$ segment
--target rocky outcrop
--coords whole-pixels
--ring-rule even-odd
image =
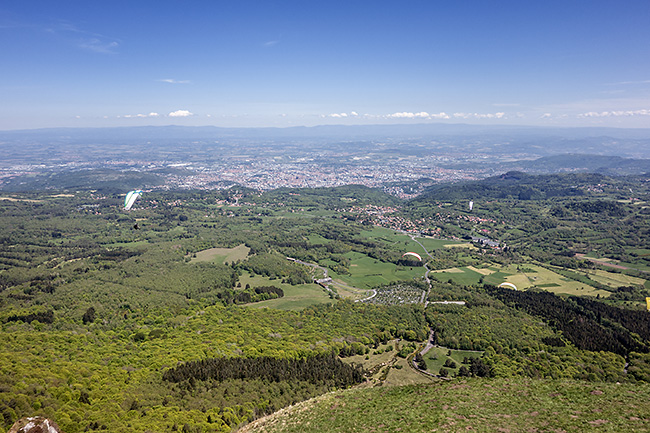
[[[9,429],[8,433],[63,433],[55,422],[47,418],[36,416],[38,417],[26,417],[19,420]]]

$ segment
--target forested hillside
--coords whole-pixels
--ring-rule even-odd
[[[111,431],[226,431],[287,406],[337,389],[362,388],[423,383],[422,394],[441,392],[440,376],[457,381],[471,377],[473,390],[498,382],[519,385],[530,379],[576,380],[577,387],[617,381],[628,387],[650,380],[650,314],[645,309],[645,297],[650,295],[650,251],[644,241],[650,234],[648,218],[649,186],[646,178],[609,178],[598,175],[532,176],[510,173],[483,183],[434,188],[428,194],[408,203],[366,187],[260,192],[236,187],[221,191],[146,191],[129,212],[122,209],[124,195],[107,191],[69,191],[4,194],[0,203],[0,374],[0,432],[22,416],[43,415],[55,419],[66,433],[103,429]],[[389,398],[407,400],[408,387]],[[420,254],[421,261],[405,259],[405,252]],[[434,347],[417,355],[431,336]],[[497,286],[505,282],[518,287],[516,291]]]

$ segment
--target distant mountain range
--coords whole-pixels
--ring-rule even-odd
[[[401,137],[464,136],[476,136],[493,137],[502,136],[535,138],[552,137],[568,140],[603,137],[650,140],[650,128],[575,127],[571,128],[522,126],[495,126],[460,124],[439,124],[349,125],[327,125],[308,127],[303,126],[282,128],[271,127],[253,128],[231,128],[211,126],[180,126],[174,125],[162,126],[122,127],[96,128],[53,128],[22,130],[0,130],[0,140],[5,141],[20,139],[85,140],[92,139],[183,139],[212,139],[233,137],[242,138],[361,138]]]
[[[516,169],[524,171],[528,173],[538,173],[581,172],[598,173],[608,175],[626,175],[650,173],[650,159],[642,159],[624,158],[617,156],[587,155],[585,154],[562,154],[552,156],[544,157],[528,161],[520,161],[502,164],[503,169]]]
[[[258,156],[262,146],[278,155],[291,155],[315,153],[332,155],[338,152],[363,156],[374,154],[423,156],[440,155],[493,155],[509,157],[513,160],[530,159],[567,153],[614,156],[632,158],[646,158],[650,153],[650,129],[582,128],[551,128],[508,126],[486,126],[455,124],[416,124],[410,125],[328,126],[279,128],[238,128],[167,126],[104,128],[65,128],[0,131],[0,150],[5,164],[32,163],[46,163],[51,160],[58,164],[70,161],[96,161],[121,158],[178,161],[204,160],[240,152]]]
[[[592,173],[568,173],[537,175],[516,171],[511,171],[500,175],[476,181],[469,181],[453,184],[439,184],[433,185],[426,189],[423,194],[413,200],[414,203],[427,202],[443,200],[471,200],[479,198],[486,200],[509,198],[524,200],[538,200],[556,197],[576,197],[585,196],[585,187],[611,182],[612,178],[602,174]],[[624,181],[631,178],[618,178]],[[633,181],[639,181],[637,176]],[[622,192],[622,197],[626,196]]]

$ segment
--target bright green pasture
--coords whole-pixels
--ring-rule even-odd
[[[195,253],[195,257],[192,258],[190,262],[207,262],[230,263],[240,260],[244,260],[248,255],[251,249],[242,244],[233,248],[212,248]]]
[[[556,273],[549,269],[539,266],[527,263],[522,271],[517,271],[517,266],[513,265],[503,268],[502,272],[509,272],[516,271],[512,275],[505,278],[506,281],[515,284],[520,289],[526,289],[535,287],[542,288],[546,290],[557,294],[561,293],[579,296],[585,295],[606,297],[611,294],[606,291],[597,289],[583,282],[573,280]]]
[[[538,265],[527,264],[525,265],[513,265],[503,266],[493,265],[484,269],[477,269],[470,267],[451,268],[432,272],[430,276],[440,281],[446,281],[450,279],[456,283],[465,285],[478,284],[480,280],[487,284],[498,285],[504,282],[513,283],[520,291],[535,287],[555,293],[561,293],[575,295],[586,295],[606,297],[611,294],[606,291],[597,289],[583,282],[570,279]],[[484,275],[488,269],[495,272],[488,275]]]
[[[252,287],[273,285],[282,289],[284,293],[284,297],[248,304],[248,306],[258,308],[270,308],[284,310],[299,310],[308,306],[332,301],[325,289],[317,284],[307,284],[293,285],[281,283],[281,280],[258,276],[251,276],[247,271],[241,275],[239,280],[244,288],[248,284]]]
[[[458,246],[464,243],[451,240],[438,239],[427,237],[416,237],[417,242],[412,240],[410,236],[404,233],[381,227],[373,227],[372,229],[363,231],[360,235],[370,240],[380,241],[393,246],[396,250],[405,252],[410,251],[420,254],[426,261],[425,253],[422,246],[430,252],[452,246]]]
[[[462,267],[458,268],[453,268],[431,272],[429,276],[436,279],[439,281],[446,281],[451,280],[458,284],[467,285],[478,284],[483,275],[467,267]]]
[[[333,279],[338,279],[351,286],[363,289],[370,288],[396,281],[404,280],[419,279],[423,277],[425,271],[423,267],[412,267],[398,266],[392,263],[386,263],[363,254],[355,252],[349,252],[344,255],[350,260],[349,271],[351,275],[340,275],[330,270],[330,274]]]
[[[323,245],[327,244],[331,242],[331,240],[324,237],[318,234],[313,234],[307,235],[307,239],[310,244],[315,245]]]

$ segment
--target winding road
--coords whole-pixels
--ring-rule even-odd
[[[317,281],[332,294],[335,295],[337,294],[328,285],[332,285],[346,289],[346,290],[362,292],[368,290],[361,289],[348,285],[344,283],[332,280],[328,275],[328,269],[324,267],[317,264],[305,262],[295,258],[287,257],[287,259],[296,263],[302,264],[316,269],[320,269],[323,273],[323,278],[315,281]],[[373,298],[377,295],[377,291],[375,289],[371,289],[372,294],[368,297],[354,301],[359,302],[366,301]],[[329,280],[330,281],[324,281],[322,280]]]

